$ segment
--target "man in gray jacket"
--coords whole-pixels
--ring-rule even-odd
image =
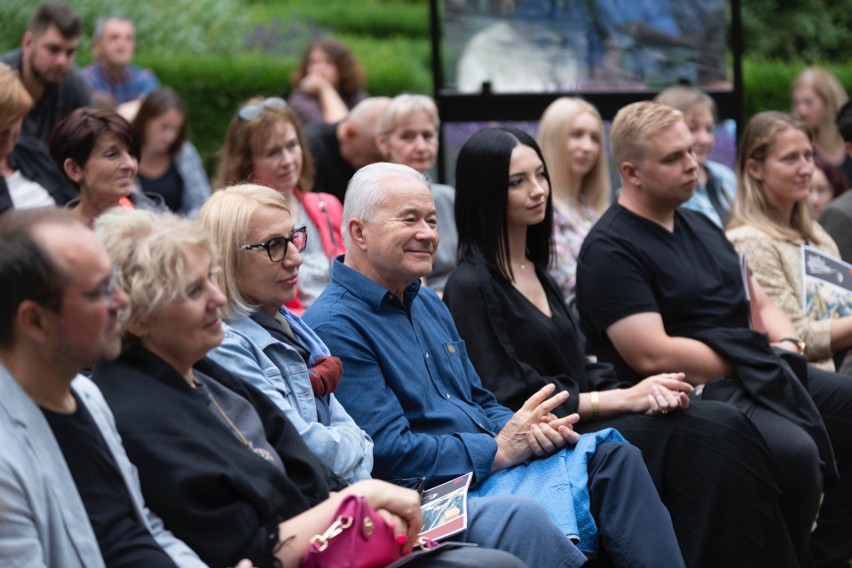
[[[159,518],[145,508],[135,470],[124,452],[109,409],[94,384],[76,373],[100,360],[117,357],[121,347],[117,316],[129,299],[116,283],[116,273],[94,233],[70,212],[58,209],[11,210],[0,217],[0,435],[0,557],[5,565],[26,566],[100,567],[114,565],[204,567],[194,552],[165,529]]]

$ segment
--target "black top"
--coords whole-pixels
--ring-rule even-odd
[[[555,383],[558,391],[567,390],[570,394],[568,401],[553,411],[558,416],[564,416],[577,411],[579,393],[594,390],[607,390],[629,385],[619,382],[611,365],[589,362],[584,353],[582,337],[557,285],[545,270],[535,269],[545,291],[552,316],[546,316],[497,271],[489,269],[481,258],[472,256],[462,260],[447,282],[443,297],[451,312],[460,334],[464,338],[469,356],[485,386],[492,391],[500,402],[517,411],[529,396],[547,384]]]
[[[148,178],[140,173],[138,177],[144,192],[157,194],[162,196],[168,208],[173,212],[179,211],[182,205],[184,189],[184,181],[177,169],[175,162],[172,161],[169,168],[163,175],[156,179]]]
[[[340,146],[337,137],[337,128],[339,123],[333,124],[311,124],[305,130],[309,142],[311,154],[315,165],[316,175],[312,191],[330,193],[343,202],[348,182],[355,173],[355,169],[343,159],[340,153]]]
[[[138,469],[143,493],[147,505],[160,516],[171,531],[199,554],[203,561],[212,566],[231,566],[245,556],[260,568],[273,566],[273,548],[278,544],[278,523],[301,513],[327,498],[329,491],[343,488],[345,484],[313,456],[294,427],[277,407],[260,391],[229,374],[225,369],[206,359],[196,364],[195,369],[246,399],[256,410],[270,444],[283,464],[285,473],[245,446],[177,371],[153,354],[138,346],[131,346],[114,362],[96,365],[92,376],[112,410],[128,456]]]
[[[58,205],[64,205],[78,196],[77,192],[70,186],[64,176],[58,169],[50,155],[47,145],[39,139],[21,136],[17,141],[9,159],[13,167],[21,172],[24,177],[37,183],[44,188]],[[0,213],[14,206],[5,178],[0,175]]]
[[[584,241],[578,260],[577,277],[577,301],[584,333],[588,337],[592,351],[599,359],[613,363],[619,377],[636,379],[640,378],[620,356],[606,335],[606,328],[629,315],[651,312],[660,313],[668,335],[691,337],[701,331],[717,328],[749,328],[749,309],[738,255],[721,230],[701,213],[679,209],[675,212],[674,230],[670,232],[658,224],[637,215],[615,202],[594,226]]]
[[[56,438],[85,507],[106,565],[112,568],[127,567],[175,567],[174,563],[158,544],[137,516],[122,475],[97,426],[86,408],[72,390],[78,408],[73,414],[63,414],[41,409]]]

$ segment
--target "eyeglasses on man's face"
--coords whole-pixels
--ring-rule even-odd
[[[95,300],[100,298],[104,299],[105,305],[108,310],[112,307],[113,300],[115,295],[115,290],[117,286],[119,271],[117,267],[113,265],[108,282],[94,289],[81,292],[82,296],[89,299]]]
[[[290,243],[293,244],[298,252],[304,251],[307,241],[306,226],[295,229],[288,237],[278,236],[261,243],[244,245],[239,248],[242,250],[256,250],[265,249],[271,262],[281,262],[286,256]]]
[[[279,97],[270,97],[260,102],[246,105],[240,108],[238,112],[238,117],[244,121],[249,121],[259,116],[264,108],[279,109],[285,109],[288,105],[286,101]]]

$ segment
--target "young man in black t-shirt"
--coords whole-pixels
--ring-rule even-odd
[[[762,433],[772,454],[786,474],[781,483],[785,519],[802,565],[834,566],[852,558],[852,483],[849,472],[852,455],[852,378],[807,368],[808,394],[798,383],[789,366],[770,347],[796,352],[805,350],[788,318],[769,299],[756,281],[744,278],[739,259],[721,231],[699,213],[677,209],[693,194],[697,180],[697,163],[694,156],[692,136],[679,111],[656,103],[640,102],[621,109],[615,119],[610,136],[613,156],[621,173],[622,195],[591,230],[583,245],[578,261],[577,304],[593,352],[600,358],[614,363],[624,378],[638,378],[661,372],[684,372],[694,385],[704,384],[705,397],[728,401],[745,412]],[[810,537],[822,490],[826,490],[816,532]],[[841,476],[832,489],[822,482],[836,476],[832,461],[834,456]],[[767,332],[768,338],[750,330],[750,318]],[[794,406],[781,398],[799,396]]]

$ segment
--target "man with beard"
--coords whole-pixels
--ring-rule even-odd
[[[82,26],[81,19],[68,4],[51,2],[40,5],[23,36],[21,48],[0,56],[0,61],[19,71],[22,82],[33,99],[34,106],[24,120],[21,135],[35,137],[47,142],[54,126],[76,108],[90,105],[90,95],[82,75],[74,65],[74,60],[79,43]]]

